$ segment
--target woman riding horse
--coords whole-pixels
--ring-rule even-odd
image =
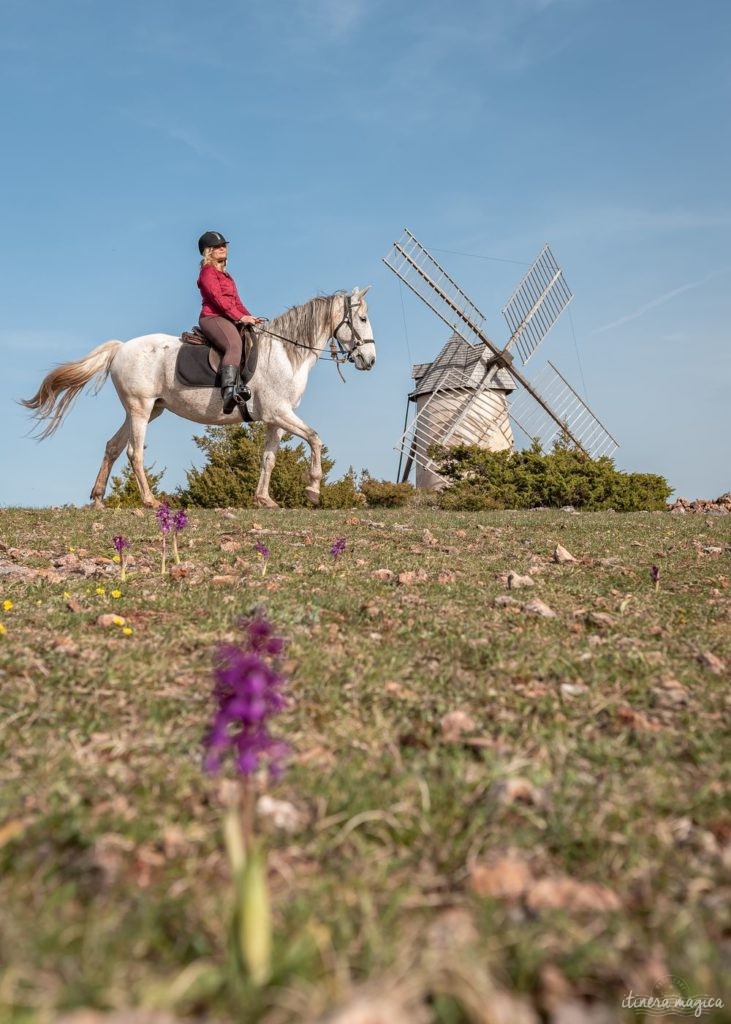
[[[242,340],[239,327],[259,323],[262,319],[251,315],[241,301],[234,279],[226,270],[228,241],[218,231],[207,231],[198,240],[199,251],[202,256],[197,284],[202,296],[202,307],[199,319],[200,328],[206,338],[222,356],[220,376],[224,413],[229,414],[234,411],[238,399],[248,401],[251,395],[246,385],[237,388],[242,352]]]

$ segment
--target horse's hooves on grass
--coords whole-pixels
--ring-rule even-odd
[[[93,498],[89,507],[94,510],[104,510],[106,507],[103,500],[99,498]]]
[[[260,508],[278,508],[280,507],[278,503],[272,499],[268,497],[263,497],[255,496],[255,505]]]
[[[308,499],[312,505],[316,506],[320,504],[320,491],[312,488],[306,488],[305,494]]]

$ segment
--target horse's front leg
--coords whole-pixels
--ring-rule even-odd
[[[273,424],[267,424],[265,442],[261,465],[261,471],[254,498],[255,504],[259,507],[278,508],[278,504],[269,495],[269,486],[272,472],[275,464],[277,451],[284,431],[280,428]]]
[[[310,469],[307,486],[305,492],[308,499],[314,506],[320,503],[320,485],[322,477],[321,455],[322,451],[322,443],[317,432],[298,417],[293,411],[284,414],[280,414],[272,422],[281,430],[294,434],[307,442],[311,450]]]

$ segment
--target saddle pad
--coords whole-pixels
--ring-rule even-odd
[[[184,387],[197,388],[220,388],[220,373],[213,371],[208,360],[209,354],[209,345],[183,344],[178,354],[175,373],[178,380]],[[258,356],[256,346],[252,346],[246,358],[246,369],[249,380],[255,369]],[[249,412],[248,404],[241,403],[238,407],[244,422],[253,422],[253,418]]]
[[[208,358],[209,354],[209,345],[182,344],[176,362],[176,377],[183,386],[194,388],[211,388],[220,387],[220,375],[211,369]]]

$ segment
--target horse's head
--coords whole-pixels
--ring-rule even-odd
[[[356,286],[351,293],[345,293],[341,296],[343,304],[341,318],[332,335],[343,353],[347,354],[348,361],[353,362],[356,368],[362,370],[369,370],[375,365],[376,353],[373,332],[370,324],[365,296],[370,286],[361,291]]]

